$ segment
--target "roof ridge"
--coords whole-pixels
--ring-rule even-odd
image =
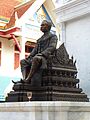
[[[18,5],[14,7],[14,10],[20,9],[20,8],[29,4],[33,4],[31,3],[35,2],[35,0],[32,0],[25,2]]]

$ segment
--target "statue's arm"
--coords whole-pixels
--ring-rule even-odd
[[[58,39],[56,35],[54,35],[50,38],[48,46],[43,52],[40,53],[47,58],[48,58],[48,56],[52,54],[56,48],[57,42]]]
[[[37,53],[37,44],[33,49],[29,56],[27,57],[31,57],[31,58],[35,56]]]

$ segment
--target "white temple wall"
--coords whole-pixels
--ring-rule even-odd
[[[73,0],[69,2],[66,3],[68,4],[64,4],[55,10],[55,11],[57,15],[57,24],[59,24],[61,28],[61,41],[64,42],[69,54],[70,54],[70,58],[73,54],[74,59],[76,59],[76,64],[78,72],[78,77],[80,80],[80,86],[88,96],[89,98],[90,94],[90,86],[89,88],[90,82],[90,50],[90,0]]]
[[[83,89],[84,87],[84,92],[85,90],[88,94],[89,96],[90,94],[90,86],[89,88],[90,82],[90,16],[86,15],[88,16],[82,16],[84,17],[80,18],[70,21],[66,22],[66,42],[65,40],[66,47],[71,57],[73,55],[77,62],[76,63],[78,70],[78,78],[80,78],[80,83],[82,87]]]

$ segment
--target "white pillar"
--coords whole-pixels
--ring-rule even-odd
[[[25,27],[26,29],[25,24],[23,24],[21,33],[22,37],[21,35],[21,40],[20,45],[21,43],[21,49],[20,60],[25,58],[25,48],[26,38],[25,34],[26,32]]]
[[[60,23],[61,33],[60,32],[61,36],[61,41],[65,43],[66,41],[66,32],[65,23],[63,22],[64,23]]]

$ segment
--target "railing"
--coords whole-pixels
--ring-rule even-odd
[[[63,0],[63,3],[72,1],[74,0]]]
[[[56,7],[61,6],[69,2],[75,1],[73,0],[56,0],[55,3],[55,5]]]
[[[64,4],[75,1],[76,0],[63,0],[63,4]]]

